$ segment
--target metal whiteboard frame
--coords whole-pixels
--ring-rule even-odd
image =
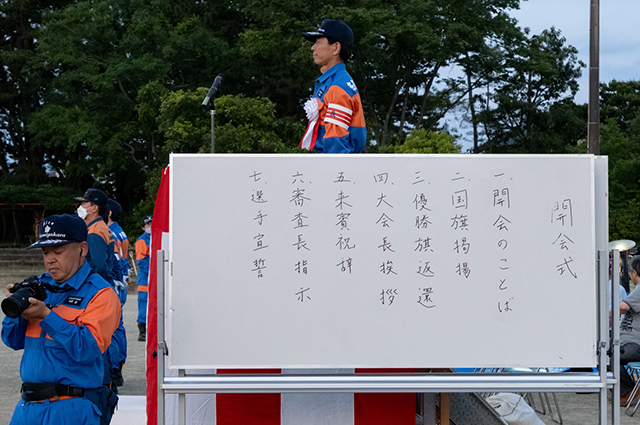
[[[596,243],[598,339],[597,346],[598,372],[586,373],[537,373],[533,374],[483,373],[425,373],[403,374],[299,375],[288,374],[228,375],[186,376],[185,370],[179,370],[179,377],[165,377],[165,357],[168,353],[165,337],[165,299],[164,295],[165,253],[161,249],[156,254],[157,280],[156,286],[158,306],[157,340],[158,356],[158,424],[165,424],[165,394],[179,394],[178,410],[179,424],[186,423],[185,394],[246,393],[367,393],[398,392],[422,393],[489,392],[558,392],[599,393],[599,425],[607,424],[607,389],[613,389],[611,418],[614,425],[620,422],[620,401],[619,326],[613,326],[613,332],[609,332],[609,310],[613,317],[619,317],[619,260],[619,251],[613,251],[613,275],[611,287],[611,307],[607,302],[608,298],[609,276],[608,225],[596,225]],[[595,157],[594,167],[595,177],[595,220],[608,223],[608,165],[606,157]],[[609,365],[612,372],[606,372]]]

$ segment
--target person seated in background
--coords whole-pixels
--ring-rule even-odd
[[[620,302],[619,306],[620,310],[620,314],[625,314],[620,324],[620,361],[621,365],[620,382],[621,405],[626,405],[629,401],[630,396],[634,385],[634,381],[624,367],[628,362],[640,361],[640,285],[640,256],[633,256],[629,263],[629,277],[635,286],[634,290]]]

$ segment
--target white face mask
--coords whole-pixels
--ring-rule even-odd
[[[146,227],[145,229],[145,233],[150,234],[151,234],[151,227]]]
[[[87,214],[87,210],[81,205],[77,208],[77,214],[80,218],[84,220],[86,218]]]

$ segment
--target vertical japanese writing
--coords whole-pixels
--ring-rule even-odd
[[[253,258],[251,270],[257,278],[263,278],[267,266],[266,251],[270,246],[265,242],[268,238],[260,229],[269,215],[265,212],[268,201],[267,195],[263,190],[264,177],[262,172],[254,171],[248,176],[253,186],[250,196],[250,200],[258,208],[253,220],[255,225],[258,229],[253,237],[252,250],[255,253]]]
[[[557,258],[555,266],[556,273],[567,278],[577,279],[578,275],[575,271],[574,260],[572,256],[572,249],[574,245],[573,236],[571,230],[574,224],[574,220],[572,206],[572,200],[569,198],[553,202],[551,210],[551,222],[553,227],[559,230],[551,245],[554,248]]]
[[[306,232],[310,227],[310,215],[307,211],[312,200],[308,193],[308,186],[309,182],[306,176],[298,170],[291,175],[291,191],[288,203],[293,207],[293,213],[289,221],[291,225],[291,241],[290,245],[294,250],[292,266],[295,274],[301,278],[308,276],[309,272],[309,258],[307,257],[310,253],[311,249]],[[295,293],[298,301],[303,302],[306,300],[312,300],[308,293],[313,289],[301,287],[299,292]]]
[[[468,180],[463,173],[457,171],[451,179],[452,184],[451,205],[452,216],[450,219],[450,227],[455,233],[455,238],[452,242],[452,249],[457,259],[454,272],[459,276],[468,279],[472,273],[472,269],[468,255],[471,252],[472,244],[469,238],[465,235],[469,230],[469,217],[467,213],[469,206],[469,192],[464,183]]]
[[[432,236],[432,232],[435,231],[433,215],[432,202],[429,197],[427,189],[430,182],[423,177],[420,171],[414,171],[414,179],[411,183],[412,203],[410,207],[415,214],[415,219],[413,223],[414,232],[413,245],[413,252],[419,254],[416,258],[417,262],[414,267],[415,272],[420,279],[433,280],[436,276],[431,255],[434,253],[434,249]],[[436,306],[433,299],[434,293],[433,287],[424,288],[420,286],[417,293],[417,304],[423,308],[431,309]]]
[[[334,246],[338,251],[340,255],[340,260],[334,264],[341,273],[349,275],[353,273],[354,269],[354,260],[352,251],[356,249],[356,243],[352,241],[350,223],[354,206],[351,197],[350,189],[353,182],[350,176],[345,171],[339,171],[332,181],[333,185],[336,189],[336,195],[334,199],[334,208],[335,214],[334,227],[337,231],[336,241]]]
[[[383,254],[380,258],[382,258],[378,268],[380,273],[385,276],[395,276],[398,274],[395,268],[394,263],[395,255],[396,251],[394,246],[395,242],[391,236],[393,233],[393,228],[395,224],[394,215],[394,206],[389,193],[393,193],[389,183],[389,173],[385,172],[377,174],[374,180],[376,183],[376,189],[379,189],[375,204],[377,220],[373,223],[379,231],[380,239],[377,249]]]
[[[510,188],[504,185],[508,178],[504,173],[494,175],[495,185],[492,194],[492,209],[495,213],[492,217],[492,229],[495,236],[494,242],[498,253],[497,260],[494,266],[497,270],[497,278],[495,284],[497,294],[497,311],[501,314],[506,314],[512,312],[514,307],[514,300],[513,291],[510,286],[511,284],[510,262],[511,256],[508,250],[509,245],[510,231],[512,226],[511,209],[511,201]]]

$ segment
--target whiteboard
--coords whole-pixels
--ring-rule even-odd
[[[170,214],[170,283],[168,293],[169,361],[172,368],[537,367],[595,366],[596,362],[596,240],[594,155],[263,155],[171,155]]]

